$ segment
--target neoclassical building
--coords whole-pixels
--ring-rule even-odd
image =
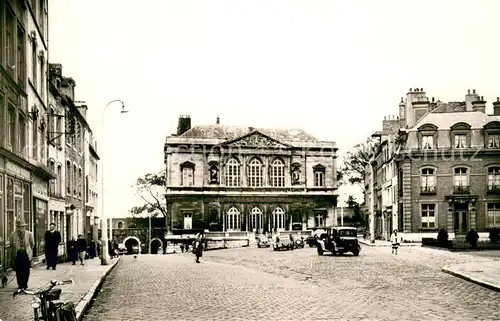
[[[213,231],[266,233],[293,230],[306,230],[312,228],[325,226],[327,217],[333,220],[337,201],[336,158],[337,148],[334,142],[320,141],[301,130],[279,129],[259,129],[251,127],[239,127],[220,124],[218,118],[216,124],[195,126],[191,129],[191,119],[187,117],[180,117],[177,134],[167,137],[164,148],[166,171],[166,196],[168,212],[167,226],[174,231],[189,231],[201,229],[209,229]]]

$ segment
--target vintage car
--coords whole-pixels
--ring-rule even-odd
[[[274,251],[289,250],[293,250],[294,248],[294,243],[292,242],[291,241],[289,237],[281,237],[277,236],[275,240],[275,242],[273,242],[273,249]]]
[[[358,242],[357,235],[357,229],[353,227],[331,227],[327,229],[327,233],[317,240],[317,249],[318,255],[323,255],[324,252],[330,252],[334,255],[343,255],[344,253],[351,252],[354,256],[358,256],[361,248]]]
[[[271,244],[270,243],[268,237],[264,236],[262,236],[257,238],[257,247],[259,248],[270,247]]]
[[[310,246],[308,247],[316,247],[318,238],[322,238],[321,235],[326,234],[326,231],[323,229],[317,229],[306,239],[306,243]]]
[[[304,248],[305,242],[305,238],[300,235],[294,235],[293,237],[294,243],[294,247],[297,248]]]

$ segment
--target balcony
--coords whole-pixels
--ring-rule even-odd
[[[453,193],[456,194],[469,194],[470,192],[470,186],[466,185],[458,185],[453,187]]]
[[[423,195],[435,195],[437,193],[437,189],[436,186],[421,186],[421,190],[420,194]]]
[[[500,194],[500,185],[488,185],[487,190],[488,194]]]

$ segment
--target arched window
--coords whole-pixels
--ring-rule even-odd
[[[283,161],[279,159],[276,159],[272,162],[271,167],[271,171],[270,176],[271,186],[276,187],[284,187],[285,185],[285,167]]]
[[[261,209],[257,207],[253,207],[250,213],[250,222],[251,226],[250,227],[253,231],[257,231],[261,229],[263,226],[263,217]]]
[[[240,214],[239,210],[235,207],[231,207],[228,211],[226,215],[227,215],[227,230],[230,231],[239,231],[241,227],[240,220]]]
[[[273,225],[276,230],[284,230],[285,228],[285,214],[284,210],[280,207],[276,207],[274,211],[273,212]]]
[[[226,186],[240,186],[240,165],[239,163],[236,159],[232,158],[226,163],[225,174],[225,180]]]
[[[119,221],[118,224],[118,229],[123,229],[123,222]]]
[[[253,187],[259,187],[263,185],[263,169],[262,164],[260,160],[256,158],[254,158],[249,162],[248,169],[248,186]]]

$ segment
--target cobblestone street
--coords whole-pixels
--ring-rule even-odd
[[[451,264],[492,260],[491,258],[420,248],[403,248],[397,256],[390,254],[390,248],[374,248],[364,247],[359,257],[346,256],[342,257],[318,256],[314,247],[285,252],[274,252],[270,249],[244,248],[205,252],[201,264],[195,264],[192,254],[141,256],[137,261],[130,257],[125,257],[107,279],[100,294],[86,317],[85,321],[124,320],[263,320],[463,320],[500,320],[500,294],[466,281],[441,272],[442,266]]]

